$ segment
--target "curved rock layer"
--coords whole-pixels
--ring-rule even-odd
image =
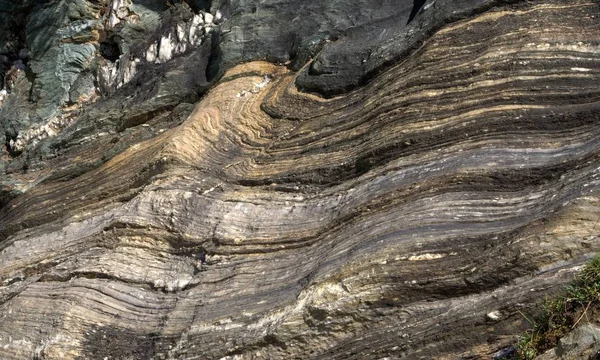
[[[114,146],[108,137],[87,139],[49,161],[53,174],[0,208],[0,359],[116,359],[321,358],[325,359],[485,357],[514,340],[513,334],[526,325],[522,316],[536,299],[569,280],[579,264],[599,247],[600,193],[600,5],[591,0],[546,0],[495,9],[442,28],[409,57],[380,74],[366,86],[330,100],[299,92],[294,84],[298,74],[280,66],[262,62],[245,63],[228,71],[181,125],[149,135],[104,163],[64,177],[60,166],[96,157]],[[135,124],[151,125],[160,114],[152,114]]]

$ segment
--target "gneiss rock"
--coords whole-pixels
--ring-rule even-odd
[[[8,92],[19,92],[10,108],[0,106],[0,143],[5,143],[25,132],[45,124],[72,111],[71,106],[81,107],[97,101],[99,95],[109,95],[131,82],[141,71],[141,58],[164,63],[178,56],[198,50],[204,34],[188,25],[194,14],[186,3],[177,2],[177,6],[170,6],[165,2],[157,2],[112,0],[92,1],[87,0],[59,1],[51,4],[25,0],[0,3],[0,61],[0,79]],[[176,31],[162,31],[167,28],[174,29],[178,26],[190,34],[190,41],[175,41]],[[26,75],[30,85],[19,90],[16,86],[17,78]],[[154,46],[155,50],[153,54],[148,50]]]
[[[571,280],[578,267],[600,244],[596,224],[600,216],[599,135],[600,110],[597,2],[590,0],[544,0],[486,8],[487,2],[458,1],[450,11],[442,2],[424,3],[407,26],[414,2],[400,9],[397,2],[211,2],[141,1],[123,2],[130,11],[98,41],[118,44],[118,59],[94,48],[91,65],[77,62],[72,73],[57,72],[70,89],[56,89],[69,103],[48,107],[57,117],[40,117],[30,90],[50,86],[37,78],[32,66],[17,77],[16,88],[3,102],[0,119],[9,148],[0,161],[0,359],[224,359],[243,358],[272,359],[491,358],[528,326],[523,316],[533,304]],[[439,30],[419,33],[428,41],[368,75],[363,86],[329,99],[303,92],[298,83],[323,76],[314,86],[332,94],[360,78],[329,70],[349,64],[377,64],[372,58],[402,49],[396,42],[380,43],[405,27],[416,27],[436,6],[448,23]],[[90,31],[77,30],[66,15],[64,42],[56,41],[57,29],[26,48],[48,47],[47,55],[66,47],[74,52],[88,48]],[[109,68],[109,80],[90,102],[70,103],[101,70]],[[68,2],[57,1],[22,11],[63,11]],[[205,37],[204,12],[224,14]],[[172,52],[157,63],[161,39],[168,38]],[[98,18],[105,32],[111,1]],[[56,59],[37,58],[33,49],[31,58],[46,66]],[[561,24],[561,32],[547,30],[542,24]],[[503,311],[495,320],[485,317],[496,309]],[[466,20],[460,18],[471,5],[476,8]],[[374,43],[370,53],[353,50]]]
[[[294,62],[298,54],[315,51],[316,55],[314,61],[302,71],[296,83],[302,89],[329,97],[345,92],[365,83],[383,69],[406,56],[410,51],[416,49],[431,33],[450,21],[454,21],[497,4],[518,2],[518,0],[441,0],[431,1],[423,5],[423,1],[405,0],[373,2],[369,0],[336,0],[330,1],[314,0],[254,1],[233,0],[214,3],[225,3],[222,10],[231,12],[230,20],[223,23],[218,45],[221,51],[215,58],[219,65],[213,68],[221,73],[235,64],[256,59],[267,59],[281,63]],[[323,44],[306,41],[313,38],[323,38],[329,40]]]

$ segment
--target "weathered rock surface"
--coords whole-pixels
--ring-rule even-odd
[[[585,324],[577,328],[558,341],[557,346],[536,358],[538,360],[572,359],[594,359],[600,356],[600,327],[590,324]]]
[[[114,36],[70,42],[68,59],[77,59],[76,71],[37,51],[68,51],[53,37],[19,38],[31,54],[0,109],[7,145],[1,161],[0,198],[0,359],[157,359],[280,358],[284,359],[487,358],[510,343],[527,324],[520,313],[572,278],[579,265],[599,248],[600,190],[600,5],[592,0],[544,0],[507,5],[503,2],[439,1],[421,4],[420,10],[390,2],[329,3],[308,1],[260,2],[60,2],[32,6],[28,20],[49,11],[65,22],[50,34],[58,34],[89,15],[79,7],[82,18],[60,15],[64,6],[88,5],[98,9],[98,31]],[[30,95],[49,87],[53,79],[70,86],[54,91],[43,101]],[[60,71],[44,76],[53,63]],[[335,97],[327,98],[301,91],[308,90]],[[371,46],[371,58],[359,56]],[[93,96],[80,98],[93,85]]]

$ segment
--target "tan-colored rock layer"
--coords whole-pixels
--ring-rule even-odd
[[[319,358],[328,359],[485,357],[514,340],[514,334],[525,326],[521,313],[554,288],[569,280],[579,264],[600,247],[600,87],[600,4],[590,0],[542,0],[515,7],[498,8],[443,28],[405,61],[386,70],[360,90],[329,100],[295,91],[295,74],[280,66],[258,62],[241,65],[230,71],[197,105],[191,116],[181,125],[127,149],[108,162],[73,179],[44,181],[0,209],[0,357],[4,359],[116,359]],[[207,264],[200,267],[196,255],[207,249]],[[101,153],[108,142],[98,139],[92,152]]]

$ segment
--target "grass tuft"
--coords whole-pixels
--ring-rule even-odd
[[[577,326],[590,312],[595,313],[600,312],[600,254],[591,260],[582,270],[571,284],[567,287],[564,295],[558,298],[550,300],[546,299],[543,305],[541,314],[533,321],[525,317],[534,327],[522,337],[517,345],[519,359],[529,360],[555,346],[557,341]]]

